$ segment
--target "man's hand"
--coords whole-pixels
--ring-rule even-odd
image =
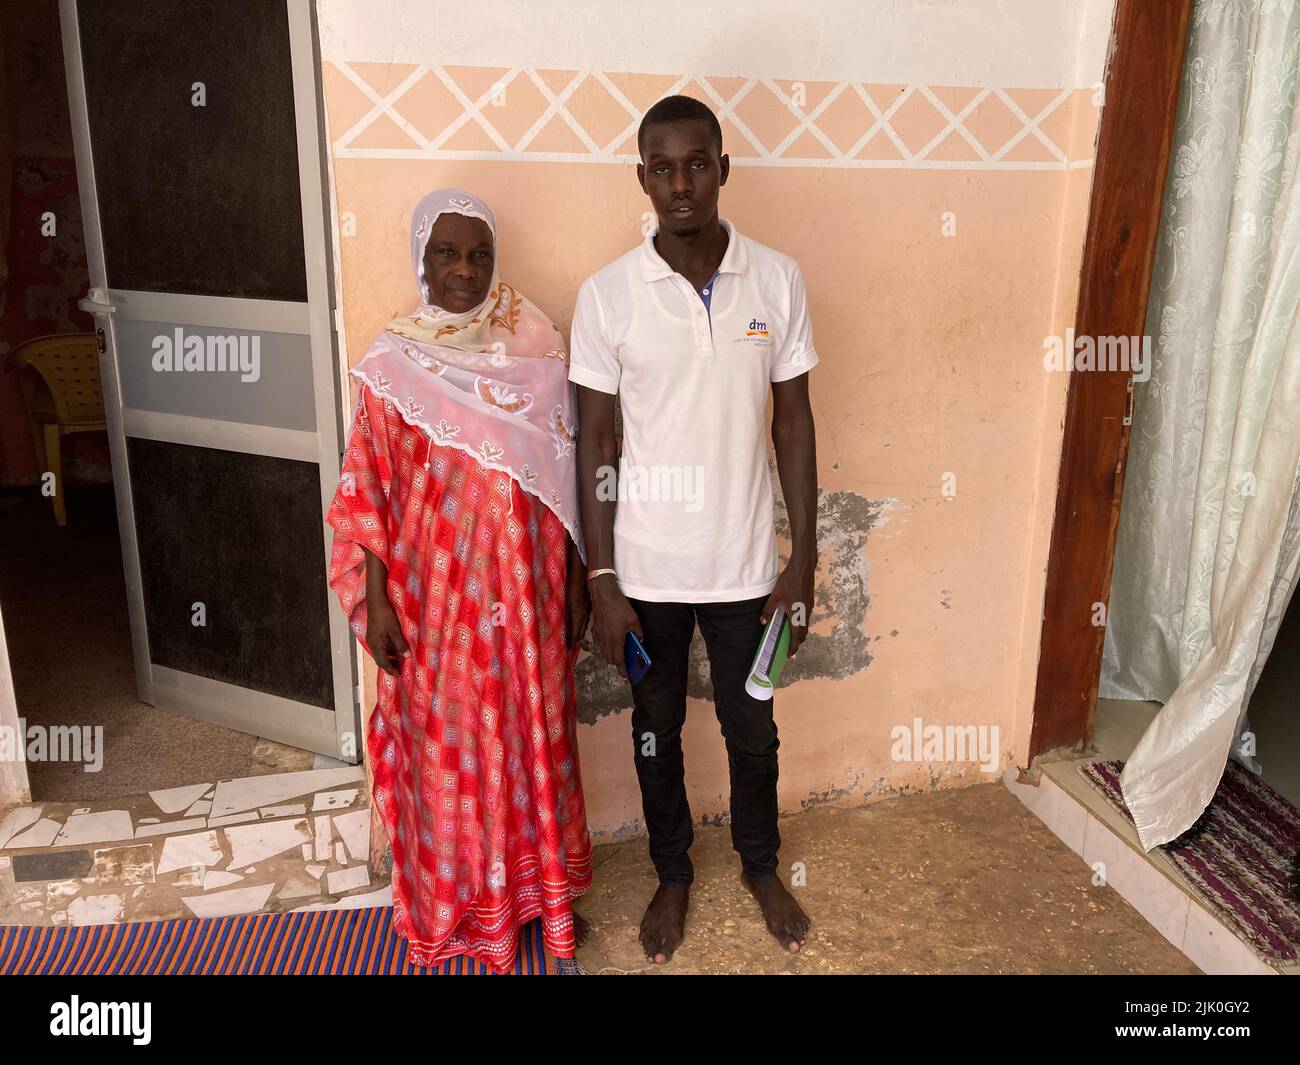
[[[791,626],[788,654],[792,658],[807,635],[807,628],[813,608],[815,566],[805,563],[798,564],[792,559],[783,570],[761,613],[761,620],[765,626],[778,607],[784,609]]]
[[[399,619],[387,598],[373,599],[367,596],[367,628],[366,645],[379,668],[392,676],[400,676],[403,660],[410,657],[411,652],[401,630]]]
[[[590,582],[592,610],[593,633],[596,645],[604,659],[617,668],[621,677],[627,678],[624,650],[627,631],[634,631],[639,639],[644,637],[637,614],[618,586],[614,574],[603,574]]]

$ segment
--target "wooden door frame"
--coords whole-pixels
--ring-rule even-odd
[[[1147,305],[1181,81],[1192,0],[1117,0],[1095,161],[1075,323],[1075,337],[1142,336],[1146,330]],[[1048,561],[1029,759],[1056,748],[1074,748],[1089,741],[1093,729],[1105,627],[1094,623],[1099,603],[1107,607],[1129,435],[1130,372],[1117,370],[1070,373],[1055,512]]]

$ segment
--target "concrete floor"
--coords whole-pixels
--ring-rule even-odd
[[[594,887],[577,905],[593,932],[579,959],[591,974],[876,973],[1194,973],[1200,971],[1109,887],[1093,887],[1091,870],[1000,783],[884,801],[867,807],[815,809],[781,820],[783,872],[802,862],[806,882],[795,893],[814,921],[809,941],[799,956],[787,956],[766,932],[755,904],[740,884],[727,828],[698,828],[692,855],[698,869],[685,943],[668,966],[648,967],[636,939],[637,925],[654,883],[643,839],[598,847]],[[248,812],[251,822],[196,828],[187,811],[171,835],[103,843],[10,849],[0,855],[0,923],[69,924],[150,920],[187,915],[390,904],[386,870],[365,867],[366,830],[353,824],[348,841],[319,846],[322,803],[305,796],[293,811],[283,804]],[[148,795],[117,805],[137,822],[160,813]],[[248,802],[261,802],[258,777],[221,784],[249,791]],[[346,818],[361,818],[366,796],[349,792]],[[252,866],[235,851],[254,846],[264,853]],[[61,819],[72,808],[45,806],[40,816]],[[167,848],[198,857],[175,860]],[[82,868],[64,868],[80,856]],[[312,787],[315,774],[299,774]]]
[[[782,871],[788,882],[792,863],[804,863],[807,884],[794,893],[814,921],[809,940],[799,956],[787,956],[765,930],[756,905],[738,880],[738,865],[726,828],[697,828],[692,857],[697,870],[686,941],[666,966],[648,966],[636,938],[638,922],[655,884],[643,839],[599,847],[594,887],[577,907],[592,924],[592,937],[578,957],[591,974],[1068,973],[1198,973],[1197,967],[1173,947],[1110,887],[1092,887],[1090,869],[999,783],[891,800],[856,809],[822,808],[782,819]]]

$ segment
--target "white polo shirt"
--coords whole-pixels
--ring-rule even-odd
[[[776,584],[779,563],[773,518],[773,492],[766,455],[766,403],[770,384],[796,377],[817,364],[801,272],[792,258],[742,236],[728,220],[720,220],[731,237],[706,305],[699,293],[656,252],[651,231],[643,243],[587,279],[579,290],[571,334],[569,380],[620,397],[623,433],[614,534],[614,565],[621,590],[630,598],[663,602],[728,602],[768,595]]]

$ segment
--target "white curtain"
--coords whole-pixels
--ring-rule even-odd
[[[1242,725],[1246,706],[1289,601],[1300,561],[1300,194],[1300,108],[1300,0],[1196,0],[1193,15],[1146,328],[1155,341],[1151,379],[1138,387],[1099,689],[1103,697],[1160,701],[1165,704],[1134,751],[1120,780],[1145,848],[1174,839],[1195,821],[1212,797]]]

